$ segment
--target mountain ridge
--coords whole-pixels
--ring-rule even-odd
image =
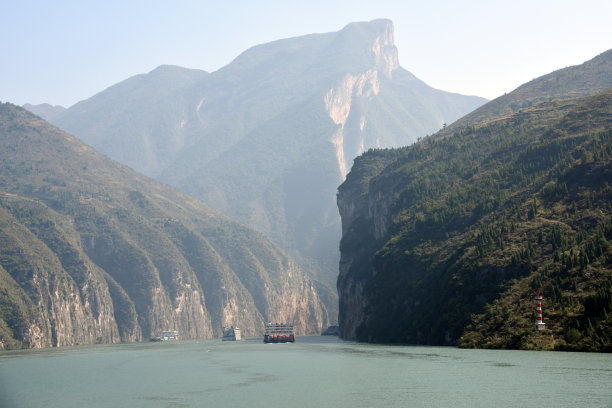
[[[27,110],[44,119],[48,121],[54,118],[59,116],[67,109],[62,106],[58,105],[53,106],[47,103],[35,105],[27,103],[22,106],[22,107]]]
[[[612,88],[612,79],[606,74],[612,70],[612,50],[608,50],[581,64],[556,70],[526,83],[520,86],[512,92],[501,96],[492,101],[485,106],[479,108],[455,122],[453,126],[461,126],[475,122],[481,122],[490,117],[503,115],[548,99],[562,98],[575,98],[589,95]]]

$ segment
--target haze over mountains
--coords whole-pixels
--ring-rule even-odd
[[[47,103],[36,105],[34,105],[27,103],[23,105],[23,108],[48,121],[58,116],[66,110],[63,106],[57,105],[54,106]]]
[[[393,38],[393,24],[387,20],[350,24],[338,32],[286,39],[254,47],[246,51],[225,67],[213,73],[164,65],[147,74],[130,78],[49,118],[51,122],[116,160],[194,196],[266,235],[294,256],[307,271],[329,287],[335,288],[339,255],[340,223],[335,204],[336,189],[350,168],[354,157],[370,148],[407,145],[457,119],[485,102],[483,98],[453,94],[433,89],[399,66]]]
[[[340,304],[339,321],[341,337],[364,341],[451,345],[470,347],[612,351],[612,100],[612,49],[578,66],[562,69],[525,84],[513,92],[488,103],[443,130],[406,148],[372,150],[359,157],[338,193],[338,205],[342,218],[343,231],[338,289]],[[535,332],[534,291],[542,289],[546,331]]]

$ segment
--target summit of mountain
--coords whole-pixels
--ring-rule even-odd
[[[66,110],[63,106],[57,105],[53,105],[46,103],[35,105],[29,103],[23,104],[23,108],[48,121],[62,114]]]
[[[379,19],[364,23],[350,23],[338,32],[319,34],[314,34],[279,40],[255,46],[242,53],[228,65],[215,73],[221,75],[227,72],[254,71],[263,76],[274,77],[277,72],[274,68],[287,72],[303,72],[306,76],[314,78],[324,78],[325,74],[334,77],[339,73],[351,72],[358,73],[376,66],[389,76],[391,72],[399,66],[397,51],[394,41],[394,33],[392,21],[384,19]]]

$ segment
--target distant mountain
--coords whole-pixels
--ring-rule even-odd
[[[137,75],[107,89],[90,99],[77,103],[50,121],[112,158],[144,174],[151,175],[153,171],[165,167],[184,144],[183,126],[182,121],[174,122],[175,117],[184,117],[185,104],[181,92],[208,76],[208,72],[165,65],[159,67],[147,74]]]
[[[539,78],[488,104],[445,129],[407,148],[370,150],[358,158],[338,193],[338,205],[342,218],[343,231],[338,289],[340,302],[339,322],[341,337],[368,341],[507,348],[612,351],[612,207],[612,90],[603,91],[612,76],[608,52],[587,63]],[[542,290],[546,332],[535,332],[535,295],[537,289]],[[542,87],[551,80],[560,87]],[[570,77],[570,82],[550,79]]]
[[[265,234],[292,254],[306,270],[330,288],[336,285],[340,223],[334,199],[337,186],[343,181],[354,157],[371,147],[385,147],[405,145],[452,122],[485,102],[483,98],[453,94],[433,89],[399,66],[392,23],[386,19],[350,24],[340,31],[281,40],[250,48],[225,67],[208,75],[202,72],[164,69],[164,76],[157,70],[127,80],[71,107],[53,122],[110,157],[195,196]],[[158,88],[164,90],[153,97],[148,96]]]
[[[59,105],[54,106],[47,103],[36,105],[34,105],[27,103],[22,107],[25,109],[48,121],[52,120],[64,112],[67,109]]]
[[[39,347],[143,340],[169,329],[178,330],[183,339],[220,337],[222,325],[239,326],[246,337],[262,335],[265,321],[292,322],[300,334],[318,334],[328,323],[327,312],[320,299],[315,285],[291,258],[260,234],[248,229],[197,200],[141,175],[101,155],[75,138],[20,108],[4,102],[0,107],[0,348]]]

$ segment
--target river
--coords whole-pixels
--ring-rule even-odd
[[[394,346],[362,344],[342,341],[332,337],[299,337],[295,344],[263,344],[259,338],[234,343],[213,340],[86,346],[67,348],[0,352],[0,407],[15,408],[186,407],[334,407],[471,407],[612,407],[612,354],[483,350],[467,350],[448,347]]]

